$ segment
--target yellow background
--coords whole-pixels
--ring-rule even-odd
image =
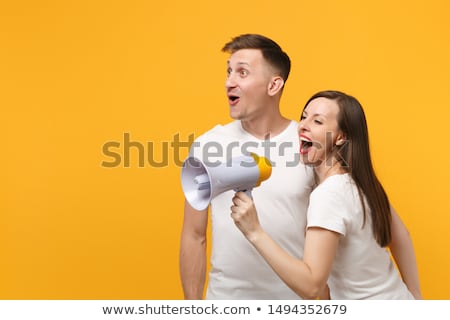
[[[424,297],[428,299],[450,299],[450,170],[449,166],[450,66],[450,6],[446,0],[408,1],[361,1],[357,0],[303,1],[136,1],[19,1],[3,1],[0,5],[0,128],[1,146],[0,169],[0,299],[182,299],[178,270],[179,235],[182,222],[183,195],[180,184],[180,170],[171,147],[164,156],[164,143],[170,143],[176,134],[184,142],[192,134],[197,136],[217,123],[229,122],[224,86],[227,55],[220,51],[223,44],[240,33],[260,33],[275,39],[290,55],[293,65],[282,102],[282,112],[296,120],[304,103],[311,94],[324,89],[338,89],[354,95],[362,102],[367,114],[376,169],[395,206],[411,232],[415,244]],[[137,149],[132,149],[130,167],[104,168],[101,163],[113,160],[102,153],[102,146],[109,141],[123,142],[124,133],[129,133],[131,140],[146,144],[153,141],[153,160],[169,160],[166,167],[139,166]],[[187,148],[181,148],[180,158],[187,156]]]

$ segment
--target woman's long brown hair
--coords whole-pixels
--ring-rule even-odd
[[[357,99],[342,92],[338,91],[321,91],[312,96],[308,101],[305,106],[311,101],[317,98],[321,97],[336,101],[339,108],[338,121],[339,129],[342,131],[346,139],[346,143],[340,146],[336,146],[335,155],[342,166],[351,176],[356,184],[362,205],[364,214],[364,222],[365,224],[367,211],[364,199],[364,195],[370,210],[373,232],[374,237],[381,247],[386,247],[391,241],[391,214],[389,201],[386,193],[376,175],[372,164],[369,145],[368,131],[366,119],[362,106]]]

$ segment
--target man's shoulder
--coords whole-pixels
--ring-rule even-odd
[[[242,140],[242,130],[239,121],[233,121],[223,125],[221,124],[215,126],[198,137],[194,141],[190,148],[190,155],[195,156],[199,158],[203,157],[205,152],[209,154],[209,153],[213,152],[217,157],[218,155],[223,156],[225,155],[225,151],[230,145],[234,145]]]
[[[236,133],[239,128],[240,122],[238,121],[233,121],[226,124],[219,124],[210,129],[199,136],[195,139],[198,142],[203,142],[220,140],[227,137],[232,136]]]

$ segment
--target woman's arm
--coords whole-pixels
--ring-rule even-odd
[[[300,260],[290,255],[273,240],[261,227],[253,201],[244,192],[238,192],[233,199],[234,204],[231,208],[231,216],[237,226],[248,240],[258,251],[282,280],[295,292],[304,299],[316,299],[324,290],[332,265],[338,245],[340,234],[320,228],[308,228],[306,234],[303,260]]]
[[[325,287],[319,295],[318,299],[319,298],[321,300],[329,300],[331,299],[330,295],[330,291],[328,285],[325,286]]]
[[[389,247],[393,257],[397,265],[402,278],[409,290],[416,299],[422,299],[416,259],[412,240],[408,231],[395,210],[391,206],[392,221],[391,228],[392,240]]]

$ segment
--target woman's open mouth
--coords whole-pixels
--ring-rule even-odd
[[[305,154],[309,152],[311,147],[313,146],[313,142],[307,137],[303,135],[300,135],[300,154]]]

